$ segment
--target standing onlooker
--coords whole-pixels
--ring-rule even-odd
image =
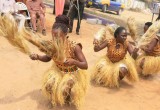
[[[41,25],[43,29],[42,30],[42,34],[45,35],[46,35],[45,19],[45,10],[46,10],[45,6],[42,1],[43,0],[27,0],[26,3],[26,4],[31,16],[31,23],[32,21],[34,31],[37,32],[36,22],[37,16],[38,15],[40,17]]]
[[[79,35],[80,26],[81,22],[83,16],[84,6],[86,0],[78,0],[79,6],[79,15],[80,13],[79,17],[78,16],[78,9],[76,8],[77,6],[77,0],[74,0],[73,4],[74,2],[74,4],[71,8],[69,14],[70,21],[70,25],[69,32],[71,33],[73,29],[73,24],[74,18],[75,18],[78,17],[77,28],[76,29],[76,34]],[[80,20],[79,18],[80,17]]]

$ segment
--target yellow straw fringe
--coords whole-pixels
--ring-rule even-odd
[[[137,32],[137,28],[136,30],[137,26],[136,28],[135,18],[131,17],[130,16],[127,20],[127,24],[132,38],[134,40],[136,40],[137,35],[138,37]]]
[[[102,28],[99,30],[98,31],[95,35],[94,38],[97,39],[101,44],[106,38],[106,29],[104,28]]]
[[[74,82],[73,88],[72,86],[70,97],[71,97],[71,101],[70,103],[75,105],[77,108],[78,109],[80,108],[83,102],[86,91],[89,85],[89,77],[87,73],[85,71],[79,70],[73,73],[65,73],[61,72],[53,63],[53,66],[46,72],[43,80],[43,84],[42,89],[43,93],[47,96],[48,99],[52,101],[52,103],[54,106],[59,105],[57,104],[64,105],[66,101],[66,100],[63,94],[63,92],[66,88],[68,86],[67,83],[70,79],[71,80]],[[51,94],[49,93],[50,91],[46,90],[46,87],[50,84],[51,86]]]
[[[25,32],[22,32],[25,30],[21,29],[22,30],[18,32],[18,27],[14,17],[10,14],[5,14],[2,16],[0,16],[0,23],[1,21],[0,26],[1,31],[0,29],[0,35],[5,37],[13,46],[17,47],[23,52],[27,54],[31,53],[30,52],[30,51],[26,43],[26,41],[23,36],[24,36]]]
[[[112,25],[107,25],[106,27],[106,31],[108,31],[109,32],[111,36],[109,36],[110,38],[109,39],[111,39],[111,37],[114,38],[114,34],[115,30],[119,27],[117,24],[110,24]],[[108,38],[108,36],[106,37]]]
[[[116,63],[112,63],[107,56],[102,57],[98,62],[95,67],[93,73],[91,77],[92,77],[92,81],[99,85],[101,85],[107,87],[119,87],[119,69],[120,69],[119,65],[121,64],[125,64],[127,67],[128,71],[129,71],[127,76],[126,76],[129,81],[134,82],[138,81],[138,75],[136,69],[135,63],[133,59],[131,58],[129,54],[127,54],[124,59]]]
[[[24,53],[29,54],[30,54],[30,49],[28,48],[27,41],[28,41],[40,49],[40,51],[44,52],[45,53],[49,56],[52,56],[54,52],[55,53],[56,53],[54,49],[54,47],[50,41],[46,41],[42,40],[39,36],[35,34],[30,31],[26,30],[24,26],[22,26],[18,31],[18,27],[17,22],[16,22],[14,17],[10,14],[5,14],[2,16],[0,16],[0,36],[2,36],[6,38],[13,46],[18,47],[18,49]]]
[[[136,60],[136,62],[137,68],[139,72],[141,72],[144,76],[147,75],[152,74],[156,74],[160,72],[160,57],[148,56],[143,56],[139,58]],[[139,66],[140,66],[141,61],[144,57],[145,58],[145,62],[144,63],[142,71]]]
[[[153,38],[154,36],[155,38],[154,34],[156,34],[156,31],[157,33],[160,28],[160,20],[155,22],[149,27],[149,28],[145,34],[139,39],[137,47],[138,45],[138,47],[149,44]]]
[[[115,24],[113,25],[107,25],[106,27],[102,28],[99,30],[97,30],[99,31],[95,34],[94,39],[97,39],[98,40],[100,44],[104,42],[105,40],[114,38],[114,33],[115,31],[118,27],[119,26]],[[108,32],[108,33],[107,34],[107,32]]]

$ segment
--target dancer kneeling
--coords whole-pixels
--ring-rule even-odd
[[[92,80],[97,84],[108,87],[119,87],[119,80],[121,80],[126,76],[129,81],[134,82],[138,80],[138,75],[136,69],[134,59],[126,52],[128,51],[134,58],[135,56],[136,58],[138,49],[137,48],[133,49],[131,45],[131,44],[126,41],[127,37],[127,33],[125,28],[123,27],[119,27],[115,30],[114,34],[114,38],[109,39],[105,40],[101,43],[100,44],[98,40],[94,40],[94,51],[97,52],[105,48],[106,47],[108,48],[107,53],[108,54],[104,56],[99,60],[94,68],[94,72],[92,75]],[[107,39],[107,36],[106,37]]]
[[[156,30],[158,29],[155,29],[158,23],[160,27],[160,23],[159,20],[157,24],[156,22],[152,25],[152,23],[150,22],[145,23],[144,30],[145,33],[142,39],[143,41],[141,45],[143,46],[139,47],[143,50],[144,54],[138,57],[136,61],[138,72],[145,76],[147,76],[153,74],[158,74],[156,73],[160,72],[160,56],[159,58],[160,54],[160,43],[159,39],[156,34]],[[153,30],[155,31],[152,31]]]
[[[53,54],[53,56],[50,56],[46,55],[42,56],[35,54],[33,54],[30,56],[32,60],[39,60],[43,62],[47,62],[53,59],[54,63],[52,67],[46,72],[44,77],[42,90],[43,92],[47,97],[52,102],[53,106],[56,105],[73,104],[78,108],[79,108],[83,101],[87,88],[89,82],[88,75],[86,72],[81,70],[82,69],[87,69],[88,65],[82,51],[82,46],[81,44],[77,44],[74,42],[69,41],[66,36],[68,31],[69,21],[68,17],[63,15],[56,16],[56,20],[52,28],[53,44],[56,51]]]

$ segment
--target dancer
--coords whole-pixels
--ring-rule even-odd
[[[138,57],[136,61],[138,72],[145,76],[148,76],[149,75],[158,73],[160,70],[160,64],[159,66],[160,59],[159,54],[160,56],[160,46],[159,37],[157,37],[156,32],[158,31],[157,24],[159,28],[160,27],[160,22],[158,21],[153,24],[150,22],[145,23],[144,30],[145,34],[142,37],[140,41],[141,41],[140,44],[141,44],[140,49],[142,49],[144,53],[144,54]]]
[[[126,77],[129,81],[134,82],[138,80],[138,75],[137,73],[135,63],[133,58],[132,60],[132,57],[136,57],[138,49],[135,48],[134,50],[131,45],[131,44],[126,41],[127,37],[127,32],[125,28],[123,27],[119,27],[115,30],[114,34],[114,38],[112,38],[112,37],[108,39],[103,41],[104,42],[99,42],[99,41],[95,39],[93,43],[94,43],[94,51],[97,52],[105,48],[105,47],[109,48],[107,50],[107,55],[103,56],[97,63],[94,69],[94,71],[92,75],[92,80],[97,84],[108,87],[119,87],[119,80],[122,80],[126,75]],[[107,39],[110,36],[106,36]],[[130,55],[128,53],[129,51]]]
[[[43,62],[47,62],[53,59],[54,63],[52,67],[45,73],[42,89],[43,92],[52,103],[53,105],[57,105],[58,104],[63,105],[67,103],[72,104],[73,104],[78,108],[79,108],[83,101],[87,88],[89,82],[88,75],[86,72],[81,70],[82,69],[84,70],[88,68],[88,65],[84,55],[83,54],[82,50],[82,46],[79,42],[78,44],[74,42],[68,40],[66,36],[68,31],[69,21],[68,17],[64,15],[60,15],[56,17],[56,20],[52,28],[53,44],[52,48],[56,51],[52,51],[53,55],[45,55],[43,56],[36,54],[29,55],[32,60],[38,60]]]
[[[0,17],[0,35],[4,36],[11,44],[19,49],[23,52],[27,54],[31,53],[30,50],[26,44],[26,40],[38,47],[41,51],[45,53],[47,55],[42,56],[35,54],[31,54],[30,58],[34,60],[39,60],[45,62],[49,62],[52,58],[54,61],[53,65],[45,74],[42,89],[43,93],[50,99],[53,105],[57,105],[58,104],[62,105],[67,103],[72,104],[73,104],[79,109],[83,101],[84,97],[86,93],[87,87],[89,83],[88,75],[85,70],[86,69],[88,68],[88,65],[82,51],[82,45],[68,40],[66,36],[68,31],[69,21],[68,17],[61,15],[56,17],[56,21],[53,26],[52,33],[53,38],[53,42],[49,41],[45,41],[43,40],[39,37],[32,33],[26,34],[28,33],[16,33],[17,27],[17,26],[14,19],[12,15],[8,14],[4,14],[6,15],[2,17]],[[5,31],[3,27],[3,25],[5,27]],[[84,71],[80,70],[84,68]]]

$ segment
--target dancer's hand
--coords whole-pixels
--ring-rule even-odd
[[[67,59],[64,63],[64,65],[69,66],[75,65],[76,60],[75,60],[71,58],[69,59]]]
[[[144,51],[148,50],[147,49],[147,47],[143,46],[140,48]]]
[[[33,60],[38,60],[39,59],[39,55],[37,54],[31,54],[29,57]]]
[[[135,60],[136,59],[138,55],[137,53],[139,50],[139,48],[135,48],[133,51],[132,56]]]
[[[139,50],[139,48],[135,48],[133,51],[133,54],[137,53]]]
[[[100,42],[96,39],[94,39],[93,43],[94,45],[98,45],[99,43]]]

